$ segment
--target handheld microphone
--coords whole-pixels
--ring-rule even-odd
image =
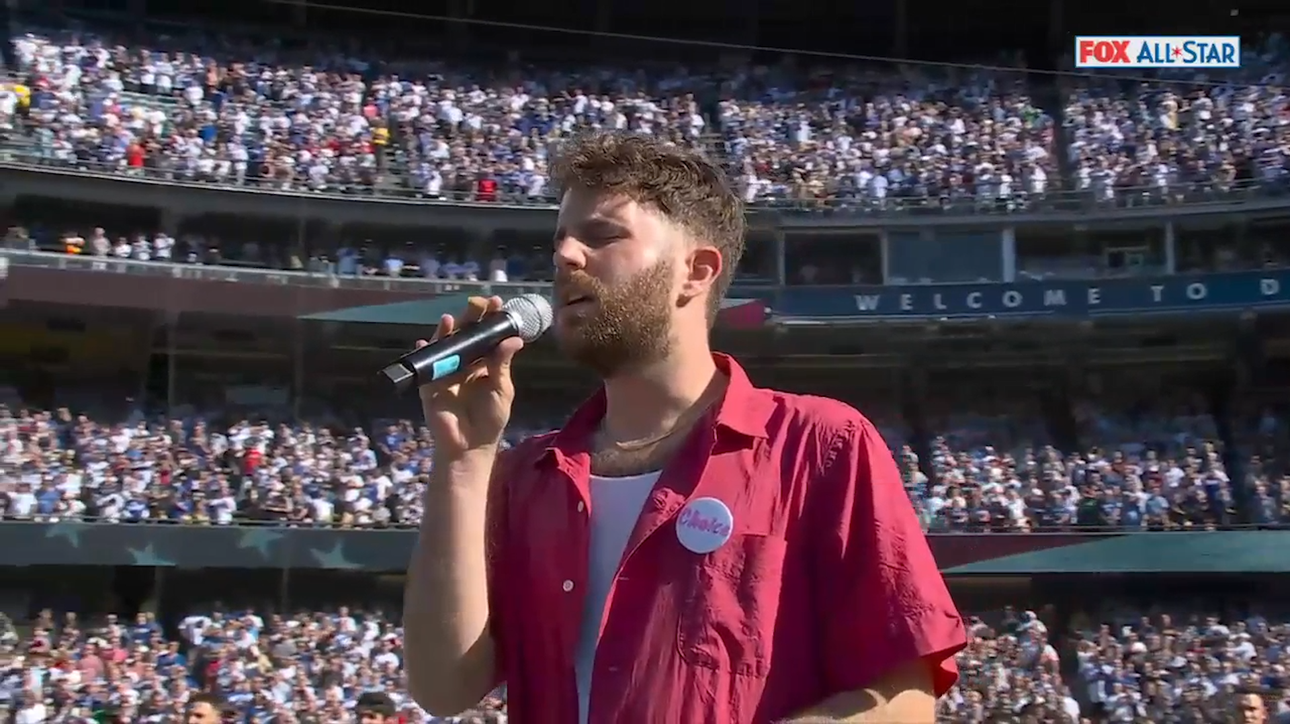
[[[488,313],[477,322],[457,330],[452,334],[406,354],[382,370],[380,374],[393,384],[397,393],[402,393],[413,387],[444,379],[470,366],[490,353],[505,339],[518,336],[527,343],[536,340],[552,325],[554,314],[550,301],[538,294],[526,294],[507,301],[499,311]]]

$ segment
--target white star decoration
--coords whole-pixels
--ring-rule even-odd
[[[272,530],[260,528],[250,528],[242,531],[237,545],[239,549],[245,549],[252,548],[258,551],[263,558],[270,559],[269,547],[274,543],[283,538],[283,534]]]
[[[337,542],[330,551],[324,552],[317,549],[311,549],[311,553],[314,558],[322,567],[330,569],[356,569],[361,567],[360,564],[353,562],[346,558],[343,547],[343,542]]]
[[[81,541],[80,536],[86,526],[84,524],[66,521],[59,521],[50,525],[46,530],[45,537],[50,539],[57,538],[61,538],[65,540],[74,548],[80,548]]]
[[[128,552],[131,556],[135,565],[149,567],[171,567],[175,566],[175,562],[161,557],[156,554],[153,544],[149,543],[146,547],[141,550],[139,549],[127,548]]]

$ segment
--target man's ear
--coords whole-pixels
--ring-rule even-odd
[[[723,271],[723,261],[721,253],[714,245],[698,245],[693,248],[687,256],[685,277],[682,283],[681,294],[687,298],[694,298],[706,294],[716,283]]]

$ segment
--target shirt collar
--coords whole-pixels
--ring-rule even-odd
[[[745,371],[731,356],[713,352],[712,357],[717,369],[729,378],[725,393],[715,412],[715,425],[720,430],[726,430],[751,439],[767,438],[767,424],[775,406],[771,393],[753,386]],[[580,406],[551,441],[547,451],[558,451],[566,456],[585,451],[606,411],[607,399],[603,387]],[[711,411],[706,419],[713,420]]]

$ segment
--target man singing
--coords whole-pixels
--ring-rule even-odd
[[[870,422],[843,402],[756,388],[733,358],[711,352],[708,335],[743,252],[744,210],[717,165],[697,154],[639,134],[594,133],[567,142],[551,171],[563,196],[554,237],[556,336],[566,354],[601,377],[602,390],[576,410],[562,429],[497,453],[515,396],[509,367],[522,342],[509,339],[458,384],[422,388],[423,409],[436,444],[419,541],[408,571],[405,607],[406,669],[412,697],[433,715],[456,715],[505,682],[511,716],[527,724],[754,724],[765,722],[933,722],[935,701],[957,678],[953,655],[965,645],[965,631],[931,556],[888,449]],[[439,338],[501,306],[497,298],[472,300],[461,321],[445,315],[435,334]]]

